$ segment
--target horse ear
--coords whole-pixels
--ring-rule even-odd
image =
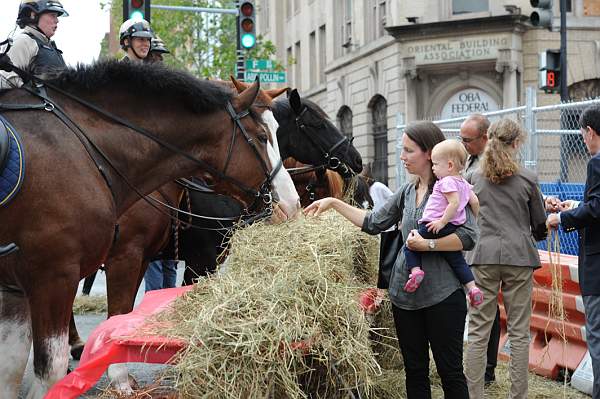
[[[287,92],[291,89],[289,88],[284,88],[282,89],[272,89],[266,90],[264,91],[266,95],[273,99],[279,96],[285,92]]]
[[[249,87],[249,85],[243,82],[239,81],[234,77],[231,75],[230,74],[230,78],[233,84],[236,88],[239,94],[240,93],[241,93]]]
[[[254,83],[242,92],[238,97],[234,99],[234,102],[237,106],[238,111],[243,110],[249,109],[256,99],[259,93],[260,87],[260,82],[257,76]]]
[[[289,97],[289,101],[292,109],[296,114],[300,114],[302,110],[302,105],[300,97],[298,92],[297,89],[294,89],[290,92]]]

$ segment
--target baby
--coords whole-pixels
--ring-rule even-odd
[[[418,233],[424,238],[430,240],[430,248],[435,249],[435,239],[449,235],[455,232],[457,227],[465,223],[466,219],[465,207],[468,203],[476,215],[479,210],[479,202],[470,185],[461,175],[468,155],[464,147],[459,141],[450,139],[439,143],[432,149],[431,158],[433,172],[438,179],[428,200],[419,223]],[[473,275],[463,256],[461,251],[440,251],[439,254],[445,258],[461,283],[467,287],[469,300],[472,306],[479,306],[483,301],[483,293],[475,284]],[[407,267],[410,271],[410,276],[403,289],[408,292],[413,292],[418,288],[426,273],[421,268],[421,256],[420,252],[410,250],[404,246]]]

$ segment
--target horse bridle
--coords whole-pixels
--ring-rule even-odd
[[[225,107],[233,122],[232,141],[229,148],[227,159],[223,172],[204,161],[181,149],[157,137],[151,133],[89,102],[59,88],[13,65],[5,54],[0,54],[1,66],[20,75],[22,79],[46,86],[117,123],[122,125],[150,139],[173,152],[178,154],[198,165],[215,177],[222,180],[228,181],[250,196],[255,197],[255,201],[248,208],[255,206],[261,199],[266,206],[264,214],[268,217],[272,212],[272,181],[283,165],[281,160],[270,172],[257,147],[253,140],[249,135],[241,122],[244,117],[252,115],[248,109],[237,112],[229,100]],[[42,100],[43,104],[6,104],[0,103],[0,110],[43,110],[54,113],[79,139],[107,182],[111,194],[112,189],[102,167],[91,153],[91,148],[117,173],[136,194],[163,213],[170,215],[157,207],[148,200],[110,160],[106,154],[92,141],[81,127],[57,104],[46,95],[44,90],[35,90],[25,85],[21,87]],[[248,187],[240,181],[225,174],[228,165],[231,160],[236,133],[238,128],[252,149],[255,155],[260,162],[265,178],[258,190]]]
[[[346,154],[350,147],[350,141],[345,135],[337,142],[327,149],[313,137],[307,130],[310,128],[317,130],[318,128],[302,120],[309,110],[309,108],[305,105],[301,112],[296,116],[295,121],[297,127],[312,144],[314,146],[320,150],[325,161],[323,165],[332,170],[341,172],[345,174],[348,173],[348,168],[346,164],[341,161],[339,157],[334,156],[335,152],[340,146],[346,142],[349,142],[346,150]]]

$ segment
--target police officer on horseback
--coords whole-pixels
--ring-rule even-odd
[[[147,57],[151,47],[151,41],[154,36],[150,25],[148,21],[141,19],[127,19],[121,26],[119,30],[119,35],[121,48],[126,52],[126,54],[122,61],[127,62],[141,62]]]
[[[50,38],[55,34],[60,16],[69,16],[59,0],[23,0],[20,5],[16,23],[22,30],[15,38],[13,43],[7,53],[13,65],[34,75],[40,77],[49,74],[61,72],[66,66],[61,52]],[[15,72],[0,71],[0,88],[20,87],[24,83],[22,77]]]
[[[151,40],[151,44],[149,53],[145,60],[147,62],[153,63],[156,62],[163,62],[163,54],[170,54],[170,52],[167,48],[163,40],[156,34]]]
[[[20,5],[16,23],[22,30],[16,37],[12,45],[6,54],[13,65],[38,77],[53,73],[58,73],[66,67],[62,54],[51,39],[56,31],[60,16],[69,16],[59,1],[55,0],[23,0]],[[23,78],[13,71],[0,70],[0,89],[19,87],[24,84]],[[19,249],[13,242],[9,244],[0,246],[0,256],[4,256]]]

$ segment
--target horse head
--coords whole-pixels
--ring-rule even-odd
[[[275,167],[282,162],[280,152],[278,140],[276,133],[279,129],[279,125],[273,114],[271,107],[273,99],[286,91],[286,89],[274,89],[270,90],[259,90],[255,100],[254,105],[259,111],[263,120],[269,129],[269,135],[268,152],[271,164]],[[274,175],[273,184],[275,199],[279,207],[283,210],[287,217],[293,217],[299,209],[299,196],[289,173],[283,167]],[[240,95],[249,89],[250,85],[239,81],[232,77],[231,78],[232,83]]]
[[[278,133],[281,151],[284,158],[291,156],[305,164],[322,165],[341,174],[345,178],[350,177],[362,170],[362,159],[359,153],[349,140],[336,127],[321,108],[312,101],[301,98],[297,90],[288,90],[288,97],[283,100],[277,100],[273,102],[273,112],[280,125]]]

